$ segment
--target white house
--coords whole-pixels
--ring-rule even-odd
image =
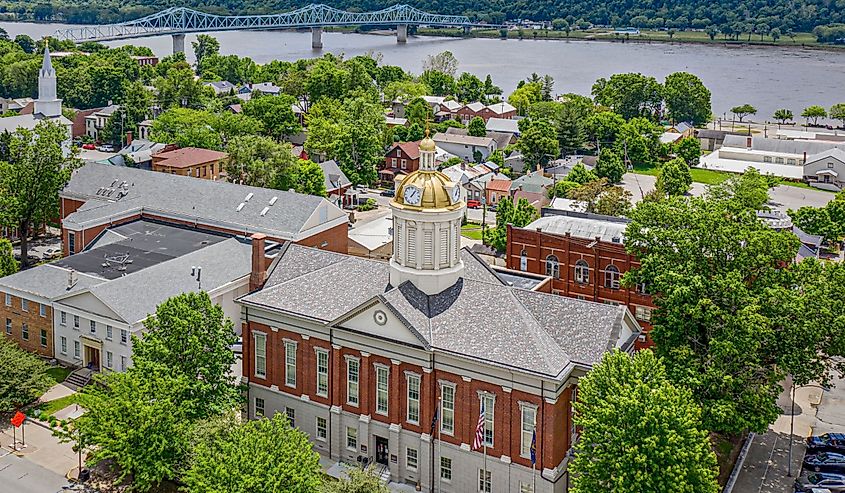
[[[841,191],[845,186],[845,150],[838,148],[834,148],[808,157],[806,162],[803,167],[804,179],[810,184],[816,187],[836,191]]]
[[[437,146],[445,151],[462,159],[471,162],[475,161],[476,153],[480,153],[481,161],[486,161],[491,154],[498,149],[495,139],[488,137],[478,137],[449,133],[438,133],[434,135],[433,139]]]

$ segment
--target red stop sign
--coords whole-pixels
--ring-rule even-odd
[[[12,417],[11,422],[15,427],[20,427],[24,421],[25,419],[25,415],[21,412],[19,411]]]

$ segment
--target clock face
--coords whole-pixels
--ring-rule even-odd
[[[456,184],[453,188],[452,191],[452,200],[453,204],[458,203],[461,199],[461,186]]]
[[[404,194],[403,198],[405,203],[412,205],[419,205],[421,198],[421,191],[419,188],[412,186],[407,186],[404,190]]]

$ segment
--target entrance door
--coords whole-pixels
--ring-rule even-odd
[[[375,458],[376,462],[384,465],[388,465],[388,458],[389,454],[388,449],[388,440],[379,436],[375,436],[376,451]]]
[[[87,367],[94,371],[100,371],[100,353],[99,349],[88,346],[85,346],[86,357],[87,361]]]

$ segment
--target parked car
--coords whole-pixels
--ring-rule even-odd
[[[832,472],[845,473],[845,455],[832,452],[820,452],[805,456],[804,461],[805,468],[812,471],[821,472]]]
[[[826,433],[821,435],[808,437],[807,440],[807,445],[808,451],[828,451],[845,453],[845,433]]]
[[[466,204],[467,204],[468,209],[469,208],[475,209],[480,207],[481,205],[479,201],[477,200],[467,200]]]
[[[93,143],[82,144],[82,148],[86,150],[95,150],[96,148],[96,147]]]
[[[43,258],[48,259],[56,258],[60,256],[61,256],[62,252],[61,249],[54,247],[49,247],[51,248],[47,248],[44,252]]]
[[[832,493],[845,493],[845,475],[841,474],[827,473],[812,473],[802,475],[796,479],[794,483],[796,492],[808,493],[821,488],[828,490]]]
[[[395,195],[395,190],[391,188],[392,189],[387,189],[380,192],[380,195],[386,197],[394,197]]]

